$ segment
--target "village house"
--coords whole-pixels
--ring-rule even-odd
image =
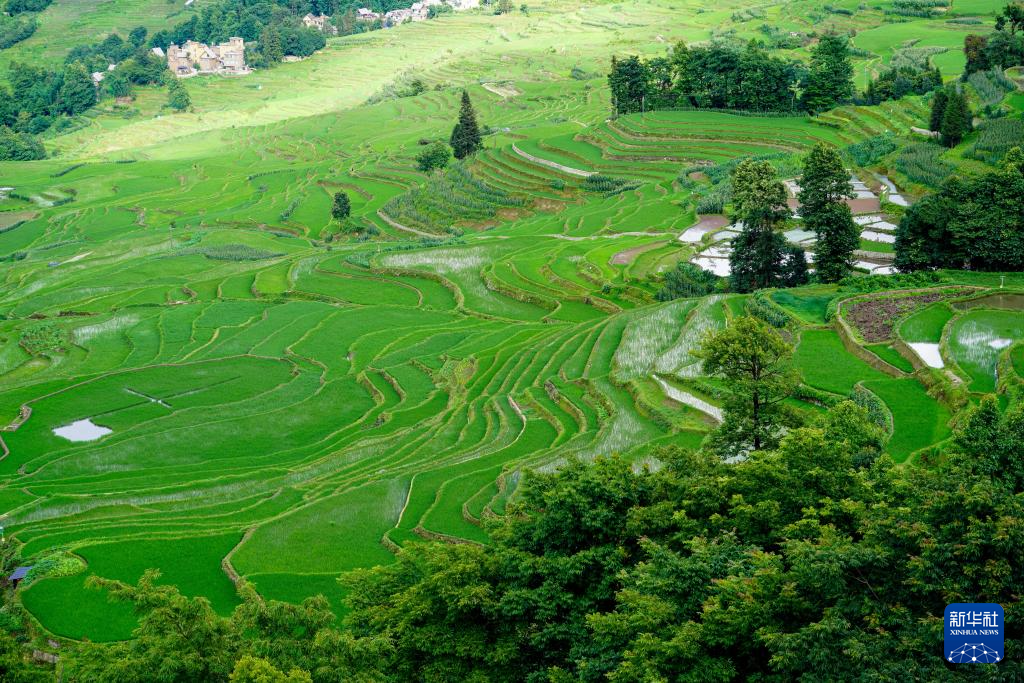
[[[198,74],[244,75],[251,72],[244,60],[244,40],[239,37],[231,37],[227,42],[211,46],[191,40],[185,42],[183,46],[171,44],[166,51],[168,68],[179,77],[188,77]]]
[[[410,8],[392,10],[383,15],[383,22],[386,27],[394,26],[409,21],[423,21],[429,17],[429,7],[448,4],[456,11],[460,11],[480,7],[480,0],[422,0],[412,4]],[[359,8],[357,12],[357,19],[370,21],[381,17],[366,8]]]
[[[337,28],[331,24],[327,15],[323,14],[317,16],[309,13],[302,18],[303,24],[308,28],[313,28],[332,35],[337,35]]]

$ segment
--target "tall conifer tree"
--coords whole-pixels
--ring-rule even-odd
[[[483,148],[482,137],[474,109],[467,91],[463,90],[460,112],[458,121],[453,130],[450,140],[450,145],[456,158],[462,159]]]

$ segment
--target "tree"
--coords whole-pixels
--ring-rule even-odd
[[[137,48],[144,45],[148,34],[148,29],[144,26],[137,26],[129,31],[129,41],[131,45]]]
[[[987,271],[1009,271],[1024,270],[1024,216],[1019,209],[1024,203],[1024,155],[1019,148],[1013,148],[1006,155],[997,170],[977,176],[950,178],[939,192],[922,198],[907,210],[900,222],[895,239],[895,266],[903,272],[935,268],[964,268]]]
[[[20,645],[15,640],[5,629],[0,629],[0,679],[6,683],[48,683],[54,679],[48,672],[43,669],[30,664],[27,657],[27,651]]]
[[[720,278],[713,273],[694,264],[679,260],[675,268],[665,272],[663,287],[655,294],[658,301],[667,301],[684,297],[698,297],[705,296],[715,291]]]
[[[42,144],[28,133],[17,132],[6,126],[0,126],[0,160],[26,161],[37,160],[45,158],[45,151]]]
[[[129,97],[132,95],[132,84],[128,79],[121,71],[115,70],[114,72],[110,72],[103,81],[103,87],[109,95],[116,98]]]
[[[351,209],[350,200],[346,192],[342,190],[335,193],[333,199],[331,213],[333,219],[339,221],[343,221],[349,217],[351,213]]]
[[[801,98],[802,106],[812,113],[818,113],[832,108],[851,97],[854,91],[853,80],[853,68],[850,60],[847,37],[830,32],[823,35],[812,51],[810,67],[802,85],[803,91]]]
[[[168,106],[177,111],[183,111],[187,109],[191,106],[191,101],[189,93],[182,83],[180,79],[175,78],[170,82],[168,94]]]
[[[855,196],[842,158],[833,146],[819,141],[805,158],[798,196],[801,205],[800,212],[807,228],[816,233],[815,260],[817,277],[824,282],[837,282],[848,275],[853,263],[853,253],[859,246],[860,232],[852,217],[851,210],[844,200]]]
[[[963,50],[966,58],[966,62],[964,76],[968,76],[973,73],[980,71],[985,71],[991,68],[991,63],[988,52],[988,40],[986,36],[975,34],[968,34],[964,39],[964,45]]]
[[[286,674],[265,659],[254,657],[250,655],[245,655],[239,659],[229,677],[229,683],[313,683],[309,673],[296,668],[291,670]]]
[[[267,25],[261,33],[258,45],[260,53],[265,62],[269,65],[280,62],[284,55],[281,35],[275,25]]]
[[[778,285],[784,256],[785,238],[775,231],[776,226],[790,214],[786,201],[786,193],[783,184],[778,180],[774,169],[769,162],[746,159],[735,168],[732,175],[733,201],[735,218],[742,223],[741,233],[733,239],[730,258],[731,278],[734,289],[744,292]]]
[[[482,137],[474,109],[467,91],[463,89],[460,112],[458,121],[453,130],[450,140],[450,145],[456,158],[462,159],[483,148]]]
[[[744,455],[749,452],[777,447],[782,434],[782,427],[793,421],[783,402],[792,395],[799,381],[793,369],[787,365],[793,350],[772,327],[757,318],[747,316],[736,319],[724,330],[708,333],[695,356],[702,360],[702,373],[727,380],[723,422],[712,438],[712,448],[721,455],[729,457]]]
[[[451,150],[449,146],[443,142],[437,141],[424,148],[416,157],[417,165],[420,171],[429,172],[436,169],[442,169],[446,167],[450,161],[452,156]]]
[[[944,90],[935,91],[932,102],[929,123],[929,130],[936,132],[940,131],[943,119],[949,98],[948,92]]]
[[[64,71],[63,80],[59,93],[59,103],[60,111],[69,115],[75,115],[83,112],[95,105],[97,100],[96,89],[91,76],[81,63],[75,63],[68,66]]]
[[[949,93],[940,128],[942,144],[948,147],[955,147],[972,128],[972,115],[964,95],[952,89]]]
[[[795,245],[788,245],[785,249],[780,275],[780,285],[784,287],[794,287],[801,286],[809,282],[809,272],[805,249]]]
[[[652,92],[649,69],[637,56],[632,56],[619,60],[613,56],[608,80],[610,88],[614,115],[618,115],[641,111],[645,106],[646,99]]]

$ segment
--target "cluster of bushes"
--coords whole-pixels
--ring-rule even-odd
[[[453,223],[462,220],[480,220],[494,217],[499,209],[505,207],[519,207],[525,204],[524,200],[485,184],[470,173],[462,162],[451,163],[443,172],[432,174],[424,184],[388,201],[381,210],[393,219],[405,225],[435,231],[450,230]]]
[[[940,14],[939,8],[946,8],[949,4],[948,0],[893,0],[892,5],[884,9],[884,14],[891,15],[928,18]]]
[[[998,169],[978,176],[949,178],[938,193],[926,196],[909,208],[901,219],[895,241],[895,265],[902,271],[938,268],[963,268],[986,271],[1024,271],[1024,214],[1020,211],[1024,203],[1024,154],[1018,146],[1007,153]]]
[[[664,274],[663,283],[656,295],[657,301],[667,301],[679,298],[701,297],[723,288],[728,280],[718,277],[713,273],[689,262],[678,262],[675,268],[668,271]]]
[[[1002,118],[985,121],[979,124],[977,137],[965,152],[965,156],[995,165],[1001,161],[1013,146],[1018,145],[1024,140],[1024,119],[1018,118]]]
[[[582,184],[583,189],[591,192],[600,193],[607,197],[638,187],[638,183],[619,178],[596,173],[586,177]]]
[[[943,80],[939,69],[928,66],[923,68],[906,65],[888,69],[869,81],[868,85],[863,94],[863,102],[872,105],[888,100],[896,100],[911,94],[922,95],[942,87]]]
[[[978,71],[986,71],[993,68],[1004,69],[1008,67],[1024,64],[1024,5],[1017,3],[1010,3],[995,18],[995,30],[987,35],[971,34],[965,36],[963,49],[966,59],[964,78]]]
[[[968,81],[978,95],[980,103],[984,106],[991,106],[999,104],[1007,93],[1016,91],[1016,84],[1010,79],[1005,74],[1000,68],[996,67],[986,71],[977,71],[967,76]]]
[[[914,182],[934,187],[940,186],[944,180],[953,173],[955,167],[941,158],[943,150],[940,146],[929,143],[916,143],[903,148],[897,156],[895,165],[898,170]]]
[[[852,144],[846,147],[846,153],[849,158],[856,166],[863,167],[871,166],[879,162],[883,157],[896,150],[898,146],[892,133],[886,133],[868,138],[860,142]]]
[[[24,18],[8,15],[0,14],[0,49],[5,49],[10,47],[19,42],[28,38],[35,32],[38,26],[38,22],[33,18]]]
[[[30,12],[39,12],[45,9],[51,4],[52,0],[7,0],[5,7],[6,12],[11,15]]]

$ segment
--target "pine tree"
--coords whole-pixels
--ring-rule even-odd
[[[81,63],[76,62],[70,65],[65,69],[59,95],[60,110],[69,115],[74,115],[85,111],[96,104],[97,99],[96,88],[89,73]]]
[[[339,191],[334,194],[331,212],[332,217],[336,220],[342,221],[351,215],[351,206],[349,197],[345,191]]]
[[[804,81],[801,102],[803,107],[812,113],[816,113],[829,110],[853,95],[853,68],[850,60],[847,37],[831,33],[825,33],[813,50],[809,72]]]
[[[168,100],[168,106],[177,111],[183,111],[187,109],[191,106],[191,100],[188,92],[180,80],[174,78],[169,85]]]
[[[929,125],[929,130],[934,131],[940,131],[944,114],[948,103],[949,97],[948,93],[944,90],[939,90],[934,94],[931,111]]]
[[[733,203],[735,216],[743,225],[741,232],[733,241],[730,262],[732,287],[737,291],[747,292],[762,288],[777,286],[780,282],[786,244],[784,237],[775,231],[776,226],[789,215],[784,187],[777,177],[774,169],[769,162],[746,159],[737,166],[732,175]]]
[[[483,148],[482,137],[474,109],[467,91],[463,90],[459,118],[457,123],[453,129],[450,141],[450,145],[456,158],[462,159]]]
[[[822,282],[835,282],[847,276],[853,264],[853,253],[859,245],[859,229],[852,219],[851,210],[843,199],[855,197],[849,178],[849,174],[838,151],[829,144],[818,142],[806,158],[800,183],[801,189],[797,196],[801,204],[800,212],[806,227],[817,234],[815,253],[816,273]]]
[[[965,98],[961,93],[953,91],[948,94],[948,101],[944,112],[940,129],[942,144],[948,147],[954,147],[962,140],[964,135],[971,129],[971,113]]]

